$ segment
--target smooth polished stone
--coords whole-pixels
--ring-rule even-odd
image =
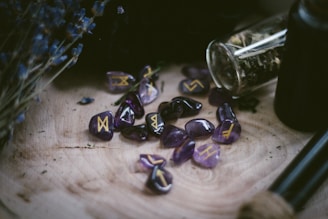
[[[210,72],[208,68],[206,63],[194,63],[196,64],[191,64],[183,66],[181,70],[182,74],[188,78],[193,79],[203,79],[210,80],[211,78]]]
[[[213,134],[212,136],[212,140],[218,143],[225,144],[230,144],[236,141],[240,138],[241,132],[241,127],[238,121],[232,122],[234,121],[227,120],[219,124],[219,126],[215,129]]]
[[[110,111],[106,111],[95,115],[90,119],[89,126],[89,132],[95,136],[103,140],[108,141],[112,139],[113,135],[113,116],[111,112]]]
[[[201,79],[185,79],[181,81],[180,82],[178,86],[180,92],[184,94],[191,95],[203,95],[207,94],[210,88],[210,84],[207,80]]]
[[[173,164],[180,165],[190,159],[193,155],[195,147],[195,141],[189,138],[187,138],[183,143],[182,145],[174,149],[172,157]]]
[[[214,143],[210,144],[205,144],[200,146],[196,148],[193,154],[193,160],[199,165],[206,168],[213,168],[217,165],[219,161],[220,151],[220,146],[217,144]]]
[[[135,117],[134,112],[128,103],[124,102],[119,106],[119,107],[115,114],[114,121],[114,127],[116,130],[120,130],[127,127],[132,126],[133,126],[135,121]]]
[[[169,121],[173,121],[176,120],[182,116],[184,109],[181,103],[173,102],[164,101],[166,102],[161,102],[158,107],[158,110],[157,110],[160,114],[162,118],[165,122]]]
[[[166,148],[173,148],[178,147],[183,144],[183,143],[188,137],[186,131],[180,128],[170,124],[164,126],[164,130],[160,138],[161,145]]]
[[[210,105],[220,107],[218,106],[222,106],[225,103],[227,103],[232,106],[233,104],[233,99],[229,92],[226,90],[222,88],[213,87],[210,91],[208,99]]]
[[[168,193],[171,189],[173,184],[173,177],[171,173],[165,169],[161,167],[156,165],[150,174],[146,183],[146,187],[150,189],[152,191],[159,194],[164,194]]]
[[[119,71],[111,71],[106,73],[107,78],[108,82],[108,86],[109,92],[114,93],[123,93],[127,91],[135,84],[136,80],[133,76],[127,73]]]
[[[138,141],[139,142],[148,140],[149,135],[147,126],[144,124],[139,124],[141,125],[129,126],[122,129],[121,130],[121,134],[126,138],[131,140]]]
[[[146,77],[142,79],[141,80],[139,86],[139,94],[141,101],[143,105],[147,105],[151,103],[155,100],[156,100],[159,95],[159,91],[157,88],[155,82],[151,79]]]
[[[132,92],[128,92],[125,98],[125,102],[129,104],[131,108],[134,112],[136,120],[143,117],[145,113],[144,107],[143,106],[139,95],[138,92],[134,92],[130,91]]]
[[[185,130],[187,133],[189,137],[194,138],[207,137],[213,134],[215,128],[214,124],[209,121],[205,119],[200,118],[196,118],[189,121],[185,124]]]
[[[183,111],[180,117],[183,118],[198,115],[202,108],[202,103],[191,98],[186,97],[182,96],[176,96],[178,97],[174,97],[171,102],[180,106],[183,108]]]
[[[149,132],[153,135],[158,137],[161,136],[164,130],[165,123],[160,114],[161,113],[157,113],[153,112],[154,113],[148,113],[145,117],[146,122]]]
[[[237,118],[232,108],[228,103],[224,103],[223,105],[217,108],[216,114],[217,120],[221,123],[228,120],[232,122],[238,121],[237,120]]]
[[[158,80],[159,79],[159,75],[158,73],[154,73],[153,70],[153,68],[149,65],[145,65],[139,73],[139,78],[140,80],[144,78],[145,77],[147,77],[154,81]]]
[[[159,155],[155,154],[140,154],[139,157],[139,159],[136,164],[136,171],[139,172],[148,172],[152,170],[155,166],[159,166],[163,169],[166,164],[166,162],[167,162],[165,158]]]

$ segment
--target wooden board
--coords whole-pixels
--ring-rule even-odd
[[[133,167],[140,153],[157,153],[170,160],[173,149],[162,149],[158,140],[139,143],[128,140],[116,133],[110,142],[104,142],[96,139],[88,133],[88,124],[92,115],[107,110],[116,111],[117,107],[111,104],[121,96],[107,93],[104,74],[95,72],[77,72],[71,71],[64,74],[40,95],[41,102],[33,104],[26,116],[26,121],[17,127],[11,144],[6,146],[0,155],[0,218],[31,218],[36,219],[77,218],[81,219],[100,218],[216,218],[228,219],[234,218],[241,203],[259,191],[266,189],[306,143],[313,134],[298,132],[287,127],[279,121],[273,111],[274,84],[256,93],[256,97],[261,100],[256,113],[234,110],[242,127],[241,139],[231,145],[221,145],[221,159],[219,165],[213,169],[202,169],[190,160],[180,166],[167,165],[167,170],[171,172],[174,178],[174,187],[168,195],[152,195],[145,192],[144,185],[148,175],[141,173],[135,173]],[[184,78],[180,71],[182,66],[173,65],[161,71],[157,85],[162,91],[159,98],[153,103],[145,107],[146,112],[156,111],[158,104],[179,95],[178,83]],[[301,219],[315,218],[320,219],[328,218],[328,183],[326,182],[313,197],[297,217]],[[205,118],[217,124],[215,116],[216,108],[208,104],[207,97],[192,97],[203,103],[203,109],[197,118]],[[95,102],[89,105],[81,106],[76,103],[84,96],[95,97]],[[182,128],[190,118],[180,119],[174,124]],[[196,140],[196,146],[212,142],[211,138],[204,140]],[[145,121],[141,119],[135,123],[140,124]]]

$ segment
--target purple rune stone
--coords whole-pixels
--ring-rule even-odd
[[[118,130],[120,130],[126,127],[133,126],[135,121],[135,117],[134,112],[131,108],[129,104],[125,102],[123,102],[119,107],[115,114],[114,121],[114,128]]]
[[[139,156],[139,160],[137,161],[136,168],[138,172],[147,172],[151,170],[156,166],[160,166],[162,168],[166,165],[166,161],[167,162],[165,158],[159,155],[153,154],[140,154]]]
[[[215,87],[210,90],[210,91],[208,99],[210,105],[220,107],[218,106],[222,106],[224,103],[228,103],[230,105],[234,104],[233,103],[233,101],[232,97],[227,90],[220,88]]]
[[[183,143],[188,137],[188,136],[185,130],[182,129],[170,124],[164,126],[164,130],[160,138],[160,141],[162,145],[166,148],[173,148],[178,147],[183,144]]]
[[[158,137],[159,136],[163,133],[165,124],[164,121],[161,116],[160,113],[156,113],[155,112],[151,113],[148,113],[145,117],[146,122],[149,132],[154,135]]]
[[[145,105],[152,103],[159,95],[159,91],[156,86],[156,85],[152,79],[146,77],[142,79],[141,79],[139,87],[139,94],[142,104]]]
[[[110,111],[106,111],[95,115],[90,119],[89,126],[89,132],[100,139],[108,141],[112,139],[113,135],[113,116],[111,112]]]
[[[239,139],[241,132],[241,127],[238,121],[233,121],[227,120],[219,124],[219,125],[214,131],[214,132],[212,136],[212,140],[219,143],[226,144],[230,144],[234,142]]]
[[[209,121],[205,119],[197,118],[198,119],[193,119],[189,121],[185,124],[185,129],[189,137],[194,138],[207,137],[213,134],[215,128],[214,124]]]
[[[229,121],[233,122],[237,121],[237,119],[235,113],[234,113],[232,108],[228,103],[224,103],[223,105],[217,108],[216,114],[217,120],[221,123],[228,120]]]
[[[106,73],[108,81],[108,87],[110,92],[113,93],[121,93],[125,92],[131,88],[134,83],[135,85],[136,80],[133,76],[127,73],[118,71],[111,71]]]
[[[204,79],[209,80],[211,77],[210,72],[206,64],[204,63],[194,63],[196,64],[191,64],[184,66],[181,70],[182,74],[188,78],[191,79]]]
[[[181,81],[180,82],[178,86],[181,93],[189,95],[202,95],[207,94],[210,88],[210,84],[209,81],[202,79],[185,79]]]
[[[131,92],[133,91],[129,92],[128,92],[125,98],[125,102],[128,103],[132,110],[134,111],[135,117],[136,118],[138,119],[143,117],[145,113],[144,108],[142,104],[141,100],[137,92]]]
[[[195,141],[189,138],[187,138],[183,143],[182,145],[174,149],[172,157],[172,160],[174,164],[179,165],[185,162],[190,159],[193,155],[195,147]]]
[[[145,77],[146,77],[150,78],[149,77],[154,81],[158,80],[159,78],[159,77],[158,73],[153,73],[153,70],[151,66],[149,65],[145,65],[139,73],[139,78],[140,80]]]
[[[200,111],[202,108],[202,103],[190,98],[181,96],[180,96],[173,98],[171,102],[180,106],[183,108],[183,111],[180,117],[183,118],[197,115]]]
[[[203,167],[207,168],[211,168],[215,167],[218,163],[219,161],[220,151],[220,147],[219,145],[214,143],[215,144],[205,144],[196,148],[193,154],[193,160],[198,164]]]
[[[153,169],[148,178],[146,183],[146,187],[150,189],[152,191],[159,194],[164,194],[168,193],[171,189],[172,187],[173,177],[171,173],[165,169],[161,167],[156,165]]]
[[[170,102],[164,101],[166,102],[161,102],[158,107],[158,111],[164,121],[169,121],[176,120],[181,117],[182,113],[183,115],[183,110],[184,110],[182,105],[178,103],[174,102]]]
[[[141,125],[130,126],[126,127],[122,129],[121,128],[121,133],[125,138],[136,141],[140,141],[139,142],[148,140],[149,133],[148,132],[147,126],[144,124],[139,124]]]

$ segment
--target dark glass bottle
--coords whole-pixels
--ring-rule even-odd
[[[328,0],[298,0],[293,5],[290,10],[288,21],[288,29],[284,52],[280,69],[278,76],[274,107],[277,115],[281,121],[290,127],[302,131],[312,131],[317,130],[321,127],[328,127],[328,104],[326,103],[328,99],[328,61],[327,57],[328,47]]]

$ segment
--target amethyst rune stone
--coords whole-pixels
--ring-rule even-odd
[[[207,94],[210,88],[210,84],[207,80],[201,79],[183,79],[179,84],[179,89],[181,93],[191,95],[202,95]]]
[[[145,141],[148,140],[149,133],[148,132],[147,126],[144,124],[139,124],[141,125],[130,126],[126,127],[122,129],[121,128],[121,133],[125,138],[141,142],[141,141]]]
[[[191,79],[204,79],[209,80],[211,77],[210,72],[206,64],[204,63],[195,63],[197,64],[192,64],[184,66],[181,70],[182,74],[188,78]]]
[[[183,143],[188,137],[188,136],[185,130],[182,129],[170,124],[164,126],[164,130],[160,138],[160,141],[162,145],[166,148],[171,148],[178,147],[183,144]]]
[[[185,124],[185,129],[189,137],[193,138],[206,137],[207,137],[213,134],[215,128],[214,124],[209,121],[205,119],[197,118],[198,119],[193,119],[189,121]]]
[[[141,100],[137,92],[131,92],[133,91],[129,92],[128,92],[125,98],[125,102],[129,104],[129,105],[133,111],[135,115],[135,119],[136,118],[138,119],[143,117],[145,113],[144,108],[142,104]]]
[[[182,105],[174,101],[169,102],[165,101],[166,102],[161,102],[158,107],[158,111],[164,121],[169,121],[176,120],[182,116],[184,110]]]
[[[190,159],[193,155],[195,147],[195,141],[189,138],[187,138],[183,143],[182,145],[174,149],[172,157],[172,160],[174,164],[179,165],[185,162]]]
[[[153,191],[154,192],[160,194],[164,194],[168,193],[171,189],[172,187],[173,177],[171,173],[165,169],[159,166],[155,165],[151,173],[150,174],[146,183],[146,187]]]
[[[152,79],[145,77],[142,79],[141,79],[139,87],[139,94],[142,104],[145,105],[149,104],[155,100],[159,95],[159,91],[156,86],[155,82]]]
[[[111,112],[110,111],[106,111],[95,115],[90,119],[89,126],[89,132],[100,139],[108,141],[112,139],[113,135],[113,116]]]
[[[210,105],[220,107],[218,106],[222,106],[224,103],[228,103],[230,105],[234,104],[233,103],[233,101],[232,97],[228,91],[222,88],[220,88],[214,87],[216,88],[212,88],[210,91],[208,99]]]
[[[174,98],[173,98],[171,102],[172,102],[175,104],[180,105],[183,109],[183,111],[180,117],[184,118],[185,117],[195,116],[195,115],[199,114],[199,113],[202,108],[202,103],[190,98],[181,96],[179,96]]]
[[[218,163],[219,162],[220,150],[220,146],[217,144],[205,144],[196,148],[193,154],[193,160],[199,165],[206,168],[211,168],[215,167]]]
[[[218,120],[220,124],[219,125],[214,131],[213,135],[212,136],[212,140],[216,142],[226,144],[230,144],[234,142],[239,139],[241,132],[241,127],[231,107],[228,103],[224,103],[222,106],[218,107],[216,115]]]
[[[154,81],[158,80],[159,76],[158,73],[154,73],[151,66],[149,65],[145,65],[139,73],[139,78],[140,80],[144,78],[145,77],[152,79]]]
[[[108,87],[110,92],[113,93],[121,93],[125,92],[132,87],[133,84],[135,84],[136,80],[133,76],[127,73],[118,71],[111,71],[106,73],[108,81]]]
[[[136,167],[137,171],[143,172],[147,172],[151,170],[156,166],[160,166],[162,169],[166,165],[166,161],[167,162],[165,158],[159,155],[153,154],[141,154],[139,155],[139,159],[137,162]]]
[[[135,121],[135,117],[134,112],[131,108],[129,104],[125,102],[123,102],[119,107],[115,114],[114,121],[114,128],[118,130],[120,130],[126,127],[133,126]]]
[[[161,136],[162,132],[163,134],[165,124],[164,121],[159,113],[155,113],[156,112],[152,113],[148,113],[145,118],[148,129],[150,132],[152,134],[156,136]]]

